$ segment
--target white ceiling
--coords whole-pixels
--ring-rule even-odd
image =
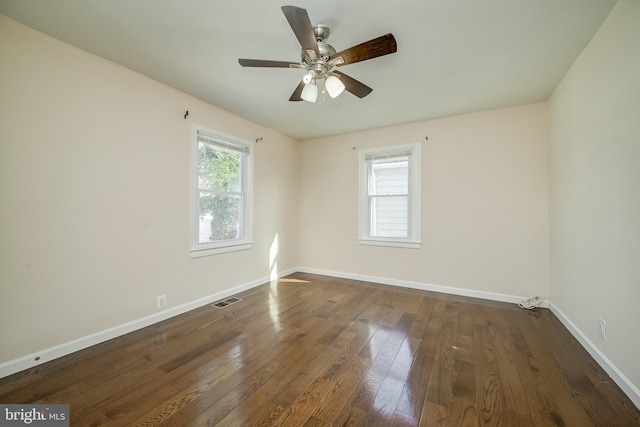
[[[390,32],[394,34],[398,45],[398,53],[342,67],[341,71],[373,88],[370,96],[360,99],[346,92],[339,97],[315,104],[287,101],[305,72],[298,69],[242,68],[236,60],[241,58],[299,61],[300,47],[280,8],[285,2],[270,0],[0,0],[0,13],[66,42],[115,62],[265,126],[300,140],[495,108],[505,107],[546,100],[594,34],[614,4],[615,0],[325,0],[297,0],[291,4],[307,9],[312,23],[328,25],[332,30],[328,42],[339,51]]]

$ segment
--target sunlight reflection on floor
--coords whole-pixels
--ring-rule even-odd
[[[269,264],[271,269],[270,276],[269,309],[270,316],[277,332],[281,332],[281,325],[279,317],[279,306],[277,297],[278,295],[278,270],[277,266],[278,244],[278,234],[276,234],[271,245],[269,253]]]
[[[283,278],[278,281],[285,283],[310,283],[310,281],[298,279],[287,278]]]

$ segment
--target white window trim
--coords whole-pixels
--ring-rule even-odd
[[[421,144],[407,144],[401,145],[359,150],[359,227],[358,240],[360,244],[367,245],[383,246],[420,249],[421,243]],[[372,154],[381,155],[411,151],[409,163],[409,201],[410,205],[408,214],[409,238],[376,237],[369,235],[369,219],[368,180],[368,171],[366,157]]]
[[[194,124],[192,128],[192,173],[191,192],[192,196],[191,223],[191,247],[190,252],[191,258],[196,258],[231,252],[251,249],[253,244],[252,236],[253,214],[253,145],[249,142],[216,130],[210,129],[200,125]],[[198,167],[198,131],[217,141],[247,148],[245,179],[245,198],[242,239],[207,243],[199,243],[198,229],[199,211]]]

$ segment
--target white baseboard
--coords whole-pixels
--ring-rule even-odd
[[[312,274],[316,274],[377,283],[389,285],[422,290],[470,297],[517,304],[525,297],[520,296],[453,287],[401,280],[365,275],[325,270],[303,267],[299,267],[298,271]],[[544,300],[540,307],[548,308],[548,300]]]
[[[639,410],[640,408],[640,390],[610,361],[588,337],[553,303],[550,303],[550,309],[569,331],[622,390],[630,399]]]
[[[271,277],[264,277],[175,307],[173,307],[127,323],[52,347],[9,361],[0,364],[0,379],[27,369],[106,341],[154,324],[241,292],[269,282]],[[279,278],[298,271],[294,268],[277,273]]]

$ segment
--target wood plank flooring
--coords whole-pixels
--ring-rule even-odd
[[[70,403],[71,426],[369,426],[625,426],[640,426],[640,412],[547,309],[523,310],[514,305],[308,274],[296,273],[273,284],[267,284],[235,296],[243,299],[222,309],[206,306],[158,324],[0,380],[0,403]]]

